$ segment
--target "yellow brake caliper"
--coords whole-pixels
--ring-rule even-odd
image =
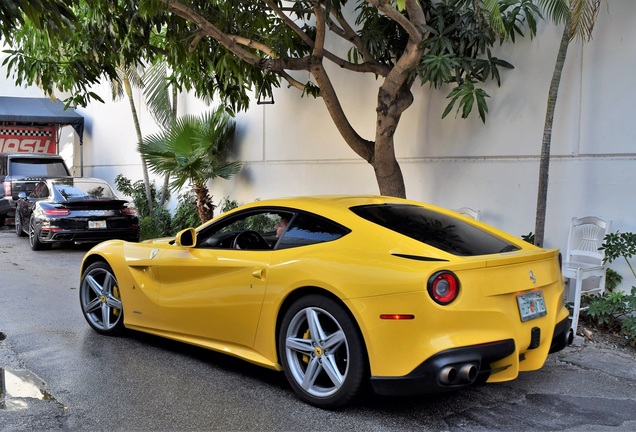
[[[118,286],[114,286],[113,289],[113,294],[117,299],[121,300]],[[121,312],[120,309],[114,308],[113,309],[113,313],[115,316],[119,316],[120,312]]]
[[[302,360],[305,364],[308,364],[310,359],[308,355],[303,355]],[[304,339],[310,339],[310,331],[311,330],[307,329],[303,336]]]

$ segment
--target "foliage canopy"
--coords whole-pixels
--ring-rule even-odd
[[[104,76],[116,80],[116,67],[134,65],[164,60],[172,72],[170,82],[201,97],[217,97],[234,111],[246,109],[256,92],[268,97],[284,82],[304,95],[321,98],[334,124],[345,141],[355,153],[373,166],[381,194],[406,196],[403,178],[394,150],[394,136],[402,114],[413,102],[412,87],[417,83],[448,90],[448,105],[441,115],[445,117],[455,110],[457,116],[467,117],[475,108],[482,121],[486,119],[488,94],[479,86],[490,79],[500,84],[502,69],[510,69],[513,65],[494,55],[493,48],[498,44],[516,39],[526,31],[534,35],[541,10],[533,0],[301,0],[291,1],[269,0],[78,0],[70,5],[77,18],[65,33],[42,29],[27,20],[7,38],[12,47],[6,62],[18,84],[39,84],[50,94],[56,89],[71,93],[68,104],[84,105],[99,96],[90,87]],[[333,69],[355,80],[360,73],[377,77],[377,103],[372,112],[377,116],[375,131],[358,131],[351,125],[332,80]],[[565,0],[542,0],[542,3],[561,3]]]

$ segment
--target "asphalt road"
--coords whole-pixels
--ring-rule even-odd
[[[550,357],[542,370],[523,374],[513,382],[488,385],[456,393],[425,397],[387,398],[372,396],[357,406],[334,412],[317,409],[298,401],[282,374],[263,369],[224,355],[132,332],[117,338],[101,336],[90,329],[80,312],[78,299],[79,263],[87,248],[55,248],[51,251],[32,252],[25,238],[18,238],[10,228],[0,229],[0,384],[11,390],[0,396],[0,431],[55,431],[244,430],[335,431],[350,430],[379,431],[424,430],[475,431],[636,431],[636,358],[633,353],[579,340],[578,344]]]

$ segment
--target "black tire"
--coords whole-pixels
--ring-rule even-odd
[[[19,215],[16,210],[15,220],[14,225],[15,223],[15,231],[17,236],[20,237],[24,237],[26,234],[23,229],[21,221],[21,217]]]
[[[5,219],[6,217],[7,216],[4,215],[0,216],[0,227],[3,227],[5,223]]]
[[[39,233],[35,225],[35,220],[32,214],[29,221],[29,240],[31,249],[35,251],[44,250],[50,249],[52,245],[49,243],[44,243],[39,240]]]
[[[318,295],[311,295],[297,299],[286,312],[280,327],[278,343],[281,362],[287,379],[291,386],[301,399],[317,407],[328,409],[340,408],[354,401],[359,395],[368,378],[367,356],[359,330],[355,322],[341,305],[332,299]],[[306,379],[308,372],[312,375],[312,379]],[[312,334],[311,326],[319,335]]]
[[[100,261],[92,264],[82,274],[79,293],[80,297],[80,304],[83,316],[91,327],[96,331],[101,334],[113,336],[121,333],[124,328],[124,313],[118,284],[113,271],[106,262]]]

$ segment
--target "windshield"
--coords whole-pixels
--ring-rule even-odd
[[[58,160],[18,159],[13,159],[11,162],[11,174],[16,176],[41,177],[61,177],[68,176],[69,174],[62,161]]]
[[[111,188],[106,183],[90,182],[73,182],[72,180],[69,182],[57,182],[53,184],[53,186],[57,193],[63,197],[68,201],[75,200],[98,199],[117,199],[117,198]]]
[[[468,256],[484,255],[519,250],[517,246],[479,228],[456,218],[417,206],[400,204],[387,204],[383,205],[370,205],[350,208],[354,213],[367,220],[436,248],[455,255]]]

